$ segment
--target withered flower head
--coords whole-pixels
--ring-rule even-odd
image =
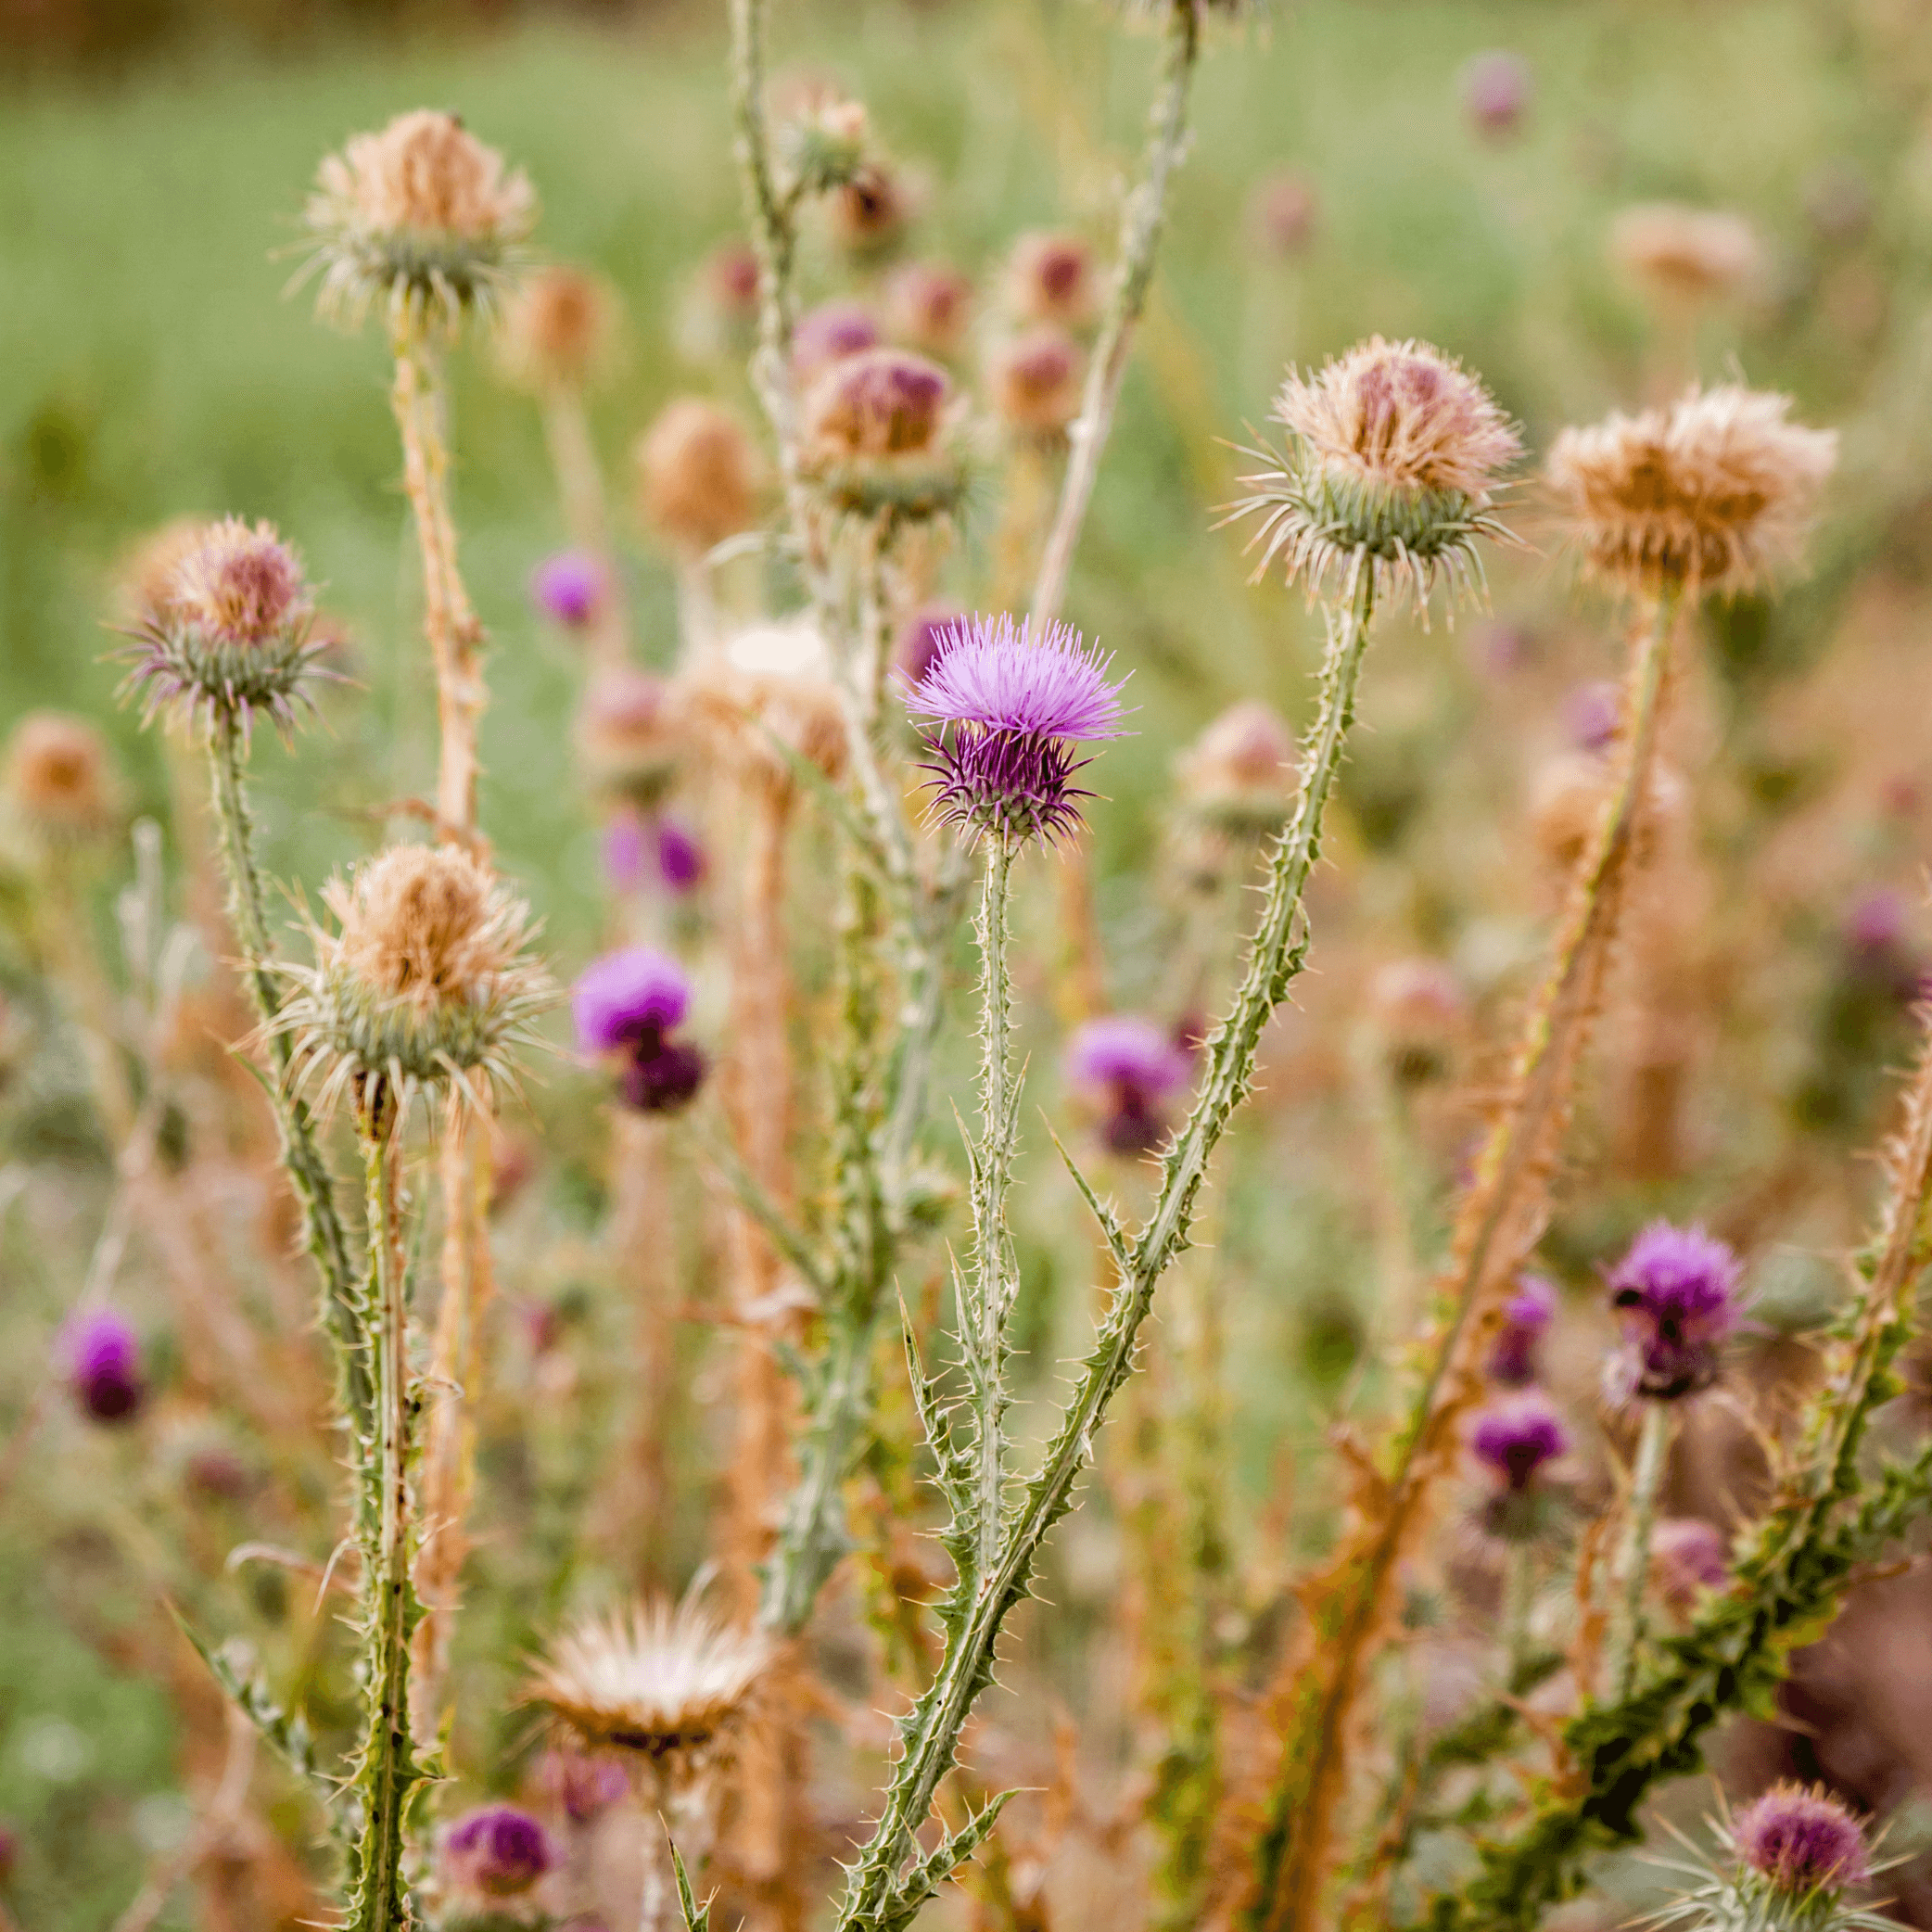
[[[1648,297],[1661,304],[1682,308],[1724,299],[1740,292],[1760,272],[1762,252],[1748,222],[1735,214],[1662,203],[1635,206],[1620,214],[1611,231],[1610,251],[1614,260]]]
[[[1516,432],[1480,380],[1435,348],[1417,341],[1389,342],[1378,335],[1311,375],[1290,370],[1273,411],[1290,437],[1285,459],[1257,451],[1268,467],[1242,479],[1252,490],[1230,514],[1262,518],[1253,541],[1263,549],[1257,577],[1280,556],[1290,581],[1301,578],[1314,597],[1371,571],[1377,596],[1414,591],[1425,604],[1440,574],[1455,592],[1481,584],[1476,539],[1506,535],[1489,513],[1503,473],[1522,452]]]
[[[3,787],[7,803],[33,833],[52,845],[84,844],[99,839],[112,828],[118,816],[118,786],[105,739],[92,722],[70,714],[45,710],[28,713],[18,722],[7,744]]]
[[[1034,328],[997,349],[991,359],[987,378],[989,399],[998,418],[1020,435],[1050,443],[1058,442],[1080,411],[1087,360],[1079,345],[1061,328],[1051,324]]]
[[[1794,569],[1837,451],[1835,432],[1810,430],[1788,421],[1789,398],[1728,384],[1710,390],[1693,387],[1675,404],[1561,432],[1546,462],[1545,481],[1566,531],[1592,573],[1627,592],[1655,596],[1670,589],[1732,595]]]
[[[1008,295],[1011,309],[1021,321],[1080,329],[1092,320],[1097,304],[1096,278],[1090,248],[1081,236],[1061,233],[1032,233],[1022,235],[1014,246],[1008,270]]]
[[[230,720],[247,736],[257,715],[266,716],[286,737],[300,707],[313,705],[308,686],[330,674],[319,663],[328,645],[313,636],[314,601],[299,557],[269,524],[231,517],[203,527],[180,557],[167,587],[152,600],[124,655],[132,665],[125,688],[141,695],[146,719],[166,705],[208,724]]]
[[[899,243],[917,210],[918,196],[902,175],[882,161],[862,164],[850,180],[830,196],[826,204],[828,222],[833,240],[845,253],[862,260],[885,255]]]
[[[739,418],[724,407],[701,398],[685,396],[667,404],[639,441],[636,453],[640,508],[645,524],[685,553],[701,553],[754,523],[760,469],[755,446]]]
[[[836,779],[844,769],[848,740],[845,714],[822,637],[807,619],[753,624],[732,634],[718,655],[679,680],[679,694],[689,703],[693,721],[706,731],[720,757],[776,794],[787,794],[797,780],[793,759],[802,759],[828,778]]]
[[[833,362],[817,380],[805,401],[806,435],[801,471],[832,509],[863,519],[916,522],[945,516],[958,507],[966,485],[966,470],[948,425],[951,381],[940,366],[909,350],[887,348],[866,350]]]
[[[870,123],[864,104],[844,97],[832,83],[808,79],[793,87],[789,112],[782,112],[774,145],[782,172],[802,195],[815,196],[836,192],[855,181],[868,165]]]
[[[131,628],[165,617],[172,606],[179,567],[187,554],[200,545],[210,526],[204,519],[191,516],[174,517],[142,536],[124,555],[116,573],[124,619]]]
[[[768,1640],[755,1631],[730,1629],[689,1604],[677,1609],[660,1601],[634,1607],[629,1613],[589,1619],[560,1637],[538,1663],[524,1697],[548,1711],[589,1748],[641,1756],[675,1779],[703,1772],[723,1757],[753,1714],[756,1691],[773,1655]]]
[[[330,1112],[353,1084],[385,1081],[400,1111],[418,1093],[441,1093],[478,1106],[511,1078],[515,1050],[537,1044],[532,1023],[555,999],[555,988],[529,948],[535,934],[527,907],[468,852],[458,846],[392,846],[329,883],[323,896],[337,930],[310,922],[314,965],[284,969],[296,987],[274,1023],[294,1041],[290,1075],[299,1087],[312,1087],[320,1112]]]
[[[525,280],[505,310],[499,348],[503,372],[510,380],[539,394],[585,388],[600,374],[608,357],[616,324],[616,301],[604,282],[580,269],[555,264],[537,271]]]
[[[452,329],[466,312],[496,302],[515,269],[517,248],[535,224],[536,195],[523,172],[507,172],[501,154],[476,140],[454,115],[424,108],[399,116],[380,132],[356,135],[322,164],[303,217],[315,244],[311,266],[322,271],[317,307],[324,315],[355,326],[379,307],[396,334]]]

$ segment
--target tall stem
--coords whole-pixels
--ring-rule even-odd
[[[1645,1403],[1629,1503],[1629,1518],[1621,1561],[1624,1601],[1622,1616],[1613,1642],[1608,1676],[1613,1697],[1627,1697],[1632,1690],[1644,1624],[1644,1601],[1649,1571],[1652,1538],[1659,1489],[1667,1466],[1675,1420],[1674,1405],[1655,1398]]]

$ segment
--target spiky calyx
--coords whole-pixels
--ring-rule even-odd
[[[324,158],[303,217],[314,244],[310,268],[320,271],[318,312],[354,327],[379,309],[397,336],[453,331],[468,312],[494,306],[515,277],[518,248],[536,222],[537,197],[523,172],[507,172],[502,156],[469,134],[457,116],[418,109],[398,117],[380,132],[352,136],[341,153]]]
[[[282,968],[295,986],[273,1023],[293,1040],[289,1078],[298,1089],[311,1088],[317,1110],[326,1114],[349,1093],[382,1082],[400,1109],[419,1093],[450,1094],[472,1105],[482,1105],[513,1078],[517,1051],[540,1045],[532,1026],[555,998],[552,981],[528,949],[534,934],[527,909],[471,855],[460,848],[405,845],[388,849],[324,888],[324,904],[337,921],[335,932],[311,922],[314,964]]]

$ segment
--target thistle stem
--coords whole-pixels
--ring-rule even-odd
[[[1504,1599],[1504,1643],[1506,1683],[1513,1686],[1529,1653],[1531,1619],[1536,1596],[1536,1563],[1533,1544],[1526,1538],[1510,1544],[1505,1561]]]
[[[1644,1627],[1644,1607],[1659,1490],[1668,1463],[1676,1418],[1674,1405],[1663,1400],[1648,1400],[1645,1404],[1629,1502],[1629,1517],[1621,1570],[1624,1591],[1623,1611],[1610,1657],[1609,1682],[1617,1697],[1627,1697],[1633,1686]]]

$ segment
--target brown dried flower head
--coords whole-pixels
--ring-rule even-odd
[[[853,177],[827,199],[827,214],[832,238],[845,253],[863,260],[885,254],[897,245],[917,212],[919,197],[904,176],[882,161],[871,161],[859,168]]]
[[[831,511],[875,523],[926,522],[947,515],[959,506],[967,477],[952,431],[952,382],[941,366],[909,350],[881,347],[835,361],[815,382],[805,401],[806,433],[800,470]]]
[[[1728,299],[1741,292],[1760,273],[1763,256],[1751,225],[1738,215],[1671,204],[1646,204],[1628,209],[1618,217],[1611,230],[1610,250],[1614,260],[1648,297],[1664,306],[1694,307]]]
[[[224,643],[260,647],[312,616],[312,598],[299,560],[270,524],[229,517],[202,530],[199,540],[185,552],[179,564],[170,605],[179,616]]]
[[[632,667],[616,667],[601,672],[587,687],[578,720],[578,742],[591,777],[597,785],[648,809],[660,802],[674,779],[686,737],[686,726],[675,687],[655,675]]]
[[[304,217],[316,247],[311,264],[322,272],[317,308],[325,315],[354,326],[378,307],[398,334],[451,329],[473,308],[488,307],[499,298],[516,266],[516,250],[535,224],[536,195],[523,172],[507,172],[501,154],[474,139],[456,116],[427,109],[402,114],[379,132],[352,136],[341,154],[324,158]]]
[[[769,1641],[756,1631],[729,1629],[690,1604],[674,1609],[660,1601],[634,1607],[629,1613],[590,1619],[560,1637],[537,1665],[525,1693],[526,1701],[542,1707],[590,1748],[637,1755],[675,1782],[705,1773],[728,1755],[733,1741],[756,1714],[756,1693],[774,1654]]]
[[[1080,412],[1087,361],[1078,344],[1061,328],[1049,324],[1029,331],[995,350],[988,372],[988,389],[994,411],[1006,425],[1025,436],[1049,442],[1060,439]]]
[[[499,344],[503,372],[510,380],[539,394],[583,388],[594,381],[608,359],[616,324],[616,303],[607,286],[599,278],[574,267],[554,265],[536,271],[524,281],[506,309]]]
[[[668,403],[639,441],[636,453],[640,509],[645,524],[686,553],[701,553],[755,522],[759,467],[756,448],[739,418],[724,407],[701,398],[685,397]]]
[[[51,845],[83,844],[97,840],[111,830],[119,818],[118,786],[105,738],[90,721],[72,715],[44,709],[24,715],[13,730],[6,750],[3,785],[6,801],[31,831]]]
[[[1231,515],[1258,515],[1259,577],[1277,557],[1317,596],[1367,570],[1377,595],[1414,591],[1425,603],[1439,575],[1456,591],[1481,587],[1477,538],[1507,536],[1489,513],[1505,471],[1522,454],[1517,432],[1480,380],[1437,349],[1417,341],[1390,342],[1378,335],[1311,375],[1290,370],[1273,412],[1290,434],[1287,458],[1252,451],[1268,467],[1242,479],[1252,492],[1235,505]]]
[[[886,309],[891,334],[909,346],[934,356],[947,357],[959,350],[971,318],[972,285],[967,276],[944,262],[917,262],[902,268],[892,276],[886,290]]]
[[[1021,321],[1079,329],[1091,323],[1097,307],[1096,278],[1090,248],[1083,238],[1072,234],[1037,232],[1023,235],[1015,244],[1007,271],[1008,299],[1013,312]]]
[[[328,883],[323,900],[337,922],[334,932],[311,922],[314,966],[285,969],[297,988],[274,1023],[295,1042],[290,1074],[298,1087],[313,1087],[319,1110],[329,1112],[351,1087],[382,1080],[400,1108],[420,1092],[450,1091],[451,1098],[479,1108],[512,1076],[515,1050],[538,1044],[532,1023],[554,999],[553,985],[529,949],[534,933],[527,908],[469,852],[458,846],[392,846]]]
[[[117,572],[122,607],[130,626],[165,619],[172,606],[179,566],[189,553],[198,547],[209,526],[203,518],[184,516],[171,519],[139,540],[124,556]]]
[[[707,731],[719,756],[776,794],[788,794],[797,781],[793,759],[803,759],[829,779],[838,779],[844,769],[847,746],[846,720],[822,637],[803,618],[750,625],[729,638],[722,652],[679,681],[694,724]]]
[[[1259,837],[1279,831],[1292,806],[1296,783],[1295,747],[1286,724],[1269,705],[1252,700],[1239,703],[1216,718],[1176,764],[1179,796],[1188,810],[1231,836]]]
[[[1694,387],[1673,405],[1561,432],[1546,462],[1545,481],[1566,531],[1592,573],[1627,591],[1653,596],[1670,588],[1730,595],[1794,569],[1837,452],[1837,435],[1789,423],[1789,398],[1729,385],[1706,390]]]
[[[1599,753],[1574,751],[1553,756],[1536,773],[1530,787],[1529,818],[1532,837],[1545,866],[1558,878],[1568,878],[1581,860],[1600,822],[1616,774],[1612,762]],[[1653,767],[1646,807],[1639,822],[1639,846],[1646,856],[1651,851],[1658,837],[1666,835],[1681,822],[1688,799],[1682,777],[1660,762]]]

